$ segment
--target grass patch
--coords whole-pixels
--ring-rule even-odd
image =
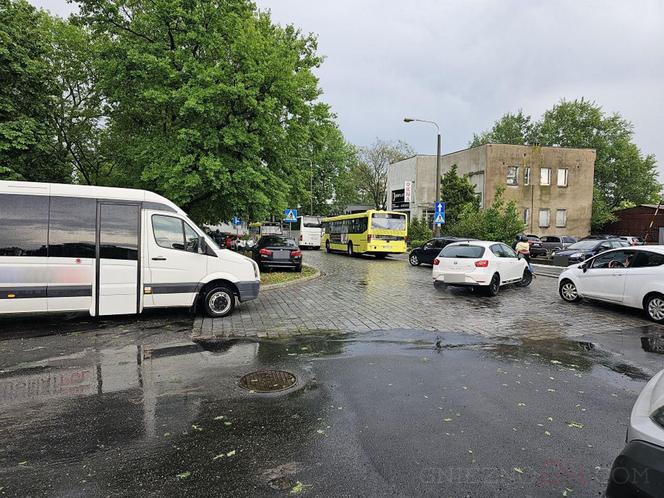
[[[301,273],[288,270],[282,271],[272,270],[272,272],[261,272],[261,285],[289,282],[312,276],[316,274],[316,270],[312,267],[303,265]]]

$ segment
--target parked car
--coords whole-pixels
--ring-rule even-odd
[[[292,269],[299,272],[302,270],[302,253],[294,239],[281,236],[270,235],[261,237],[253,249],[253,258],[258,264],[260,269],[283,268]]]
[[[626,241],[627,242],[632,246],[641,245],[645,245],[645,241],[643,238],[634,236],[620,236],[619,238]]]
[[[585,237],[580,240],[599,240],[614,239],[619,238],[615,235],[607,234],[593,234]]]
[[[544,248],[547,252],[547,254],[551,254],[555,251],[563,250],[567,248],[572,244],[576,243],[577,239],[572,237],[566,236],[560,236],[556,235],[554,236],[545,236],[541,238],[541,243]]]
[[[531,234],[524,235],[528,240],[530,248],[530,257],[538,257],[547,256],[547,250],[542,246],[542,242],[538,236]],[[512,245],[513,250],[515,248],[516,244],[523,235],[518,235]]]
[[[576,302],[583,298],[590,298],[619,304],[630,307],[644,309],[649,318],[659,323],[664,323],[664,246],[636,246],[607,251],[587,260],[583,264],[571,266],[562,272],[559,278],[559,290],[561,298],[569,302]]]
[[[433,262],[433,277],[434,287],[442,284],[454,286],[461,286],[481,288],[490,296],[495,296],[499,291],[500,287],[509,284],[516,284],[524,287],[529,285],[532,280],[532,275],[525,259],[519,257],[515,251],[504,243],[487,241],[470,241],[468,242],[458,242],[447,245]]]
[[[609,478],[609,482],[606,492],[606,498],[651,497],[661,496],[664,489],[664,370],[653,377],[646,385],[638,397],[631,412],[625,447],[614,463]]]
[[[421,246],[411,250],[409,257],[409,261],[412,266],[418,266],[421,264],[427,264],[432,265],[434,260],[438,255],[442,249],[451,243],[470,240],[468,239],[463,239],[455,237],[440,237],[429,240]]]
[[[554,265],[559,266],[567,266],[584,261],[602,252],[612,249],[629,246],[627,242],[617,239],[583,239],[571,245],[566,250],[558,251],[552,253]]]

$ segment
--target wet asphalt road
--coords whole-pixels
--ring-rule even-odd
[[[164,331],[155,346],[148,324],[139,334],[121,333],[128,324],[110,321],[94,336],[67,336],[64,347],[58,336],[0,343],[5,352],[13,347],[23,361],[3,364],[0,373],[0,496],[281,496],[297,494],[313,496],[597,496],[604,490],[610,465],[623,446],[629,411],[648,374],[637,367],[626,367],[612,354],[595,349],[591,344],[564,339],[509,341],[440,332],[441,349],[434,348],[435,335],[428,331],[407,330],[200,345],[185,340],[179,327]],[[265,368],[285,369],[298,375],[297,386],[279,394],[256,394],[237,386],[242,374]]]

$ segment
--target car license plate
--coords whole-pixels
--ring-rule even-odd
[[[465,275],[463,274],[445,274],[444,277],[444,282],[447,283],[458,283],[465,282]]]
[[[276,251],[274,254],[275,259],[282,260],[289,259],[290,257],[290,251]]]

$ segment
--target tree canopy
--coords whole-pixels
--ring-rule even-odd
[[[378,209],[386,209],[387,203],[387,171],[389,165],[416,154],[411,146],[402,141],[389,141],[377,139],[371,146],[363,147],[359,150],[359,160],[353,172],[354,179],[358,190],[359,198]]]
[[[597,229],[612,219],[612,211],[625,206],[658,201],[663,188],[658,181],[654,154],[644,155],[633,141],[633,125],[617,113],[607,115],[598,104],[584,99],[569,101],[563,100],[545,112],[541,120],[534,122],[520,111],[516,114],[506,114],[496,122],[491,130],[474,136],[471,146],[487,143],[500,143],[587,148],[595,148],[597,155],[595,166],[595,186],[593,200],[593,228]]]
[[[475,187],[470,181],[468,175],[459,175],[457,166],[455,163],[450,170],[443,175],[441,182],[441,192],[446,203],[445,224],[441,226],[444,233],[449,233],[457,223],[462,212],[468,207],[477,210],[480,206],[479,196],[475,191]]]

